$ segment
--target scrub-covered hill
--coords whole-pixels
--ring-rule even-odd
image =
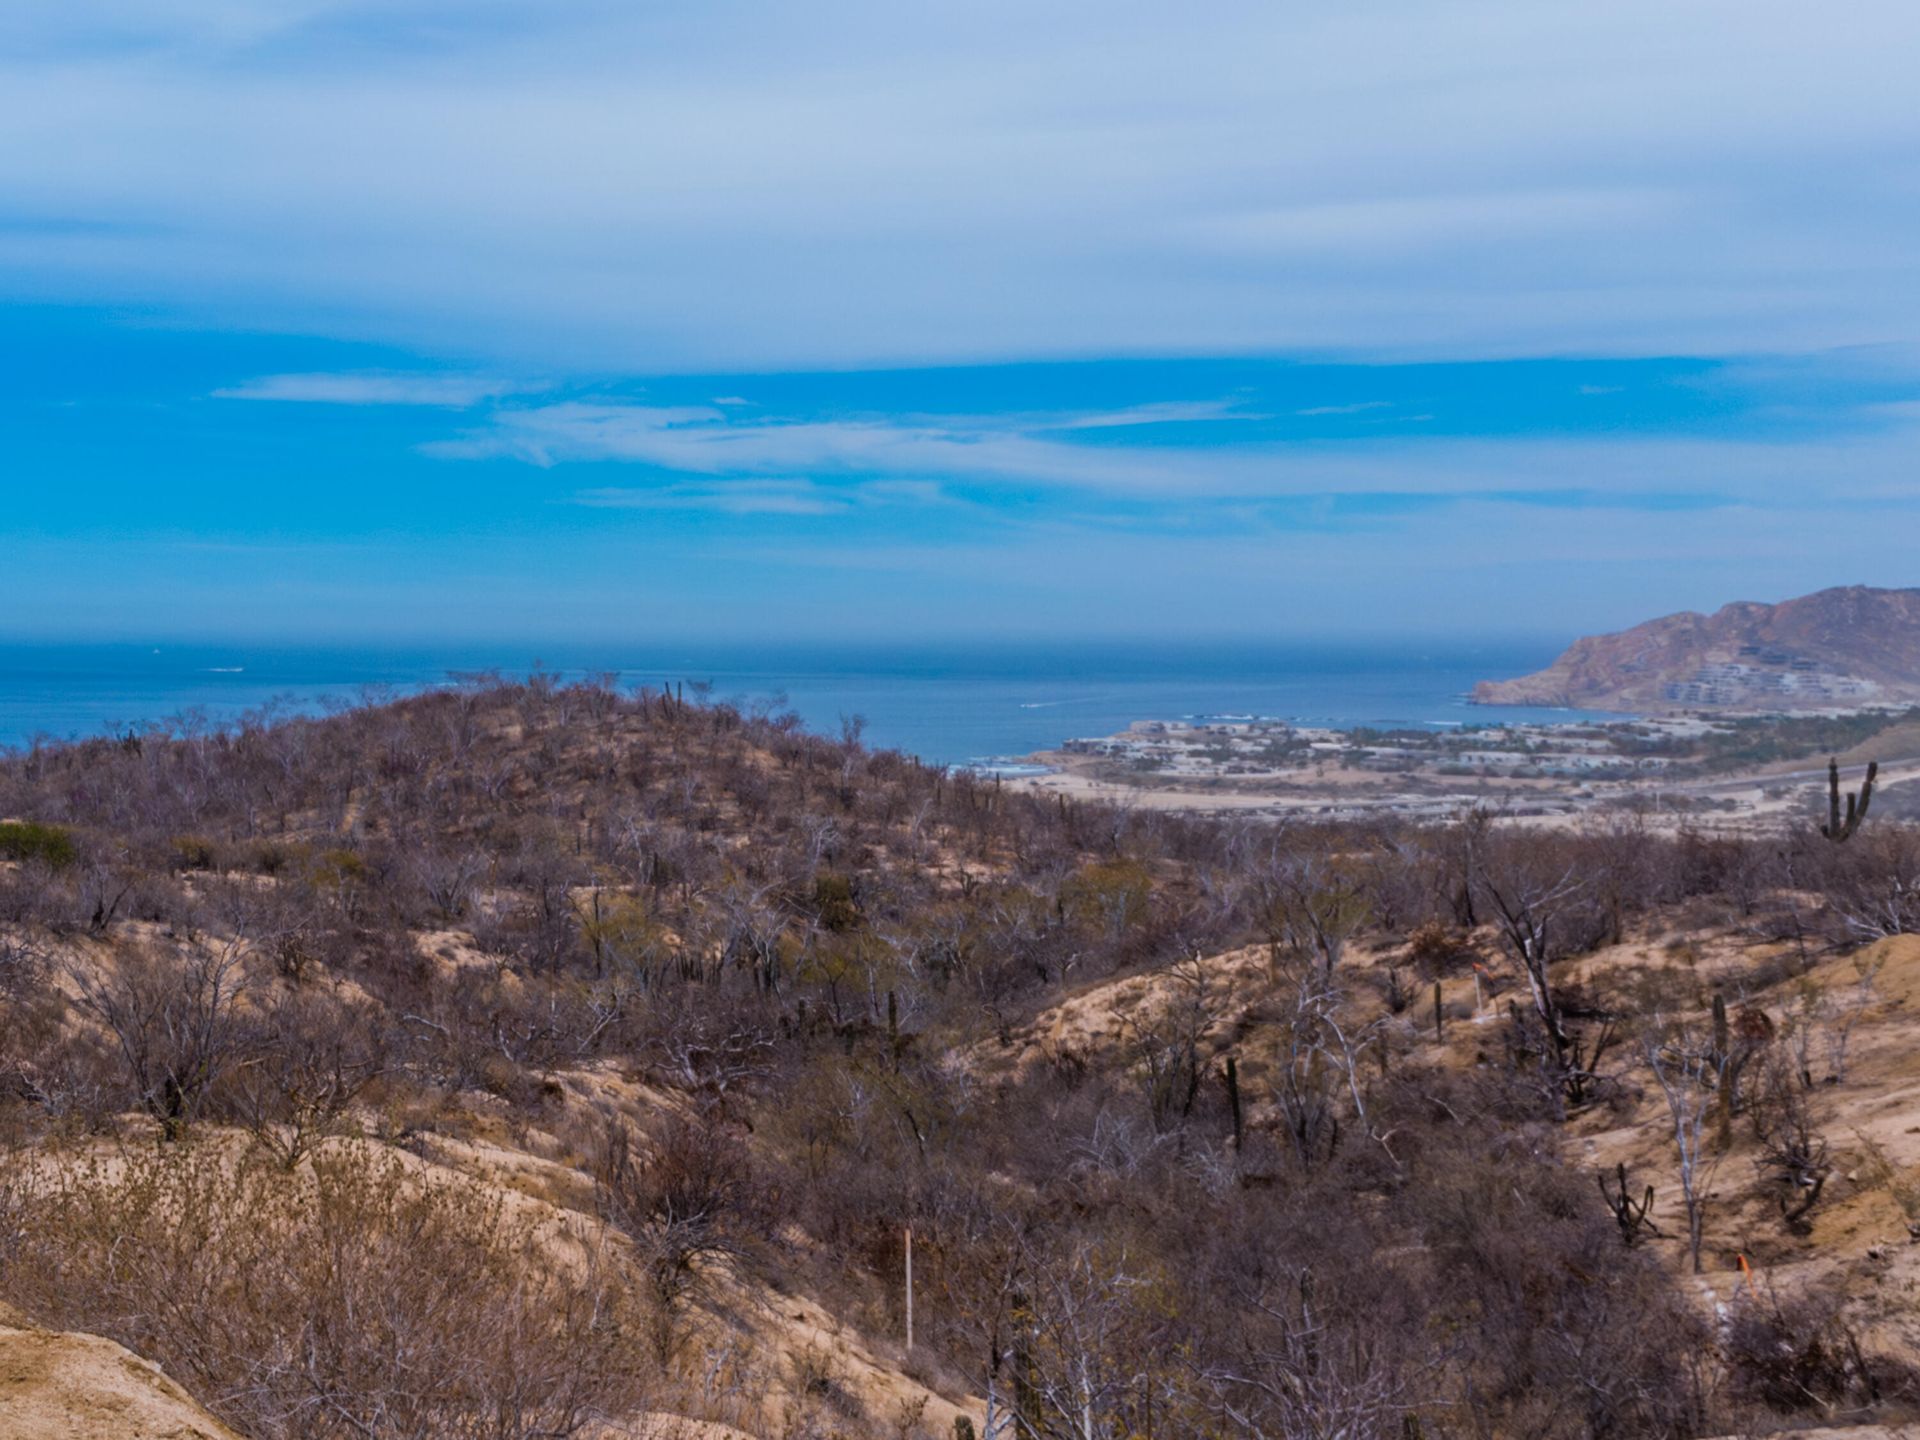
[[[36,750],[0,762],[0,1299],[30,1323],[126,1346],[244,1437],[859,1436],[1713,1435],[1790,1424],[1895,1423],[1918,1415],[1903,1266],[1919,1159],[1901,1126],[1908,940],[1881,940],[1920,926],[1920,837],[1874,820],[1843,845],[1802,829],[1755,843],[1648,835],[1629,818],[1576,835],[1518,831],[1482,815],[1439,827],[1267,827],[1059,802],[801,731],[791,717],[538,678],[470,685],[326,717],[171,731]]]

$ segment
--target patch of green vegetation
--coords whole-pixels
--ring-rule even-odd
[[[218,848],[214,842],[206,837],[197,835],[181,835],[173,838],[171,846],[175,868],[187,871],[207,871],[215,868],[218,860]]]
[[[838,933],[855,929],[861,922],[862,918],[851,879],[845,876],[823,871],[815,877],[813,908],[821,926],[828,931]]]
[[[1348,747],[1429,745],[1437,738],[1432,731],[1412,728],[1381,728],[1365,726],[1356,726],[1344,732]]]
[[[71,833],[60,827],[27,821],[0,822],[0,859],[24,862],[39,861],[57,869],[71,865],[77,858],[77,848]]]

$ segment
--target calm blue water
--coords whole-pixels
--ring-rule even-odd
[[[1572,719],[1571,712],[1467,707],[1462,697],[1475,680],[1524,674],[1552,661],[1561,641],[1447,645],[1246,646],[988,645],[880,650],[662,646],[572,654],[560,647],[394,651],[210,646],[0,646],[0,746],[23,746],[35,737],[82,738],[194,715],[217,724],[276,701],[307,710],[356,702],[385,687],[404,692],[446,682],[451,671],[492,669],[523,675],[537,662],[567,678],[592,670],[619,672],[623,685],[710,682],[715,699],[781,697],[814,728],[837,734],[843,716],[864,716],[868,743],[903,749],[938,763],[974,763],[1024,755],[1070,738],[1108,734],[1135,720],[1214,715],[1254,715],[1336,725],[1440,726],[1503,719]]]

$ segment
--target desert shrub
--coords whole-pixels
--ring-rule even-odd
[[[181,955],[155,946],[125,955],[116,974],[75,973],[78,1005],[109,1034],[122,1060],[130,1097],[160,1124],[163,1138],[177,1141],[201,1114],[223,1079],[241,1062],[245,1035],[237,1006],[246,982],[237,943],[213,949],[192,949]]]
[[[1810,1095],[1788,1049],[1777,1047],[1762,1055],[1748,1089],[1747,1112],[1750,1128],[1760,1150],[1755,1165],[1774,1193],[1785,1225],[1792,1232],[1806,1235],[1812,1228],[1806,1217],[1818,1203],[1831,1170],[1828,1143],[1812,1116]]]
[[[20,862],[39,862],[55,869],[62,869],[73,864],[78,857],[78,848],[70,831],[57,826],[28,821],[0,821],[0,858]]]
[[[16,1003],[34,994],[47,968],[46,956],[40,947],[17,935],[0,933],[0,1005]]]
[[[1448,975],[1463,968],[1476,958],[1476,951],[1469,934],[1438,919],[1431,919],[1417,926],[1408,937],[1407,962],[1428,978]]]
[[[849,931],[859,925],[862,915],[853,884],[849,877],[822,871],[815,879],[811,907],[823,929],[833,932]]]
[[[628,1415],[644,1400],[650,1370],[633,1345],[641,1319],[603,1257],[557,1262],[537,1229],[494,1197],[462,1181],[419,1175],[391,1153],[346,1141],[292,1174],[264,1160],[199,1146],[85,1162],[48,1162],[14,1183],[12,1255],[0,1275],[0,1296],[49,1324],[104,1334],[155,1360],[217,1414],[257,1440],[340,1440],[378,1435],[418,1440],[543,1440],[579,1434],[591,1421]]]
[[[173,838],[170,844],[172,868],[183,871],[212,871],[219,862],[219,846],[212,840],[202,835],[181,835]]]
[[[651,1143],[637,1138],[627,1124],[609,1122],[594,1162],[596,1193],[604,1218],[635,1241],[656,1298],[664,1308],[680,1298],[697,1279],[700,1262],[739,1252],[747,1236],[745,1221],[753,1201],[752,1180],[745,1146],[722,1126],[705,1119],[674,1116]]]
[[[0,933],[0,1121],[11,1125],[23,1118],[18,1112],[24,1107],[53,1108],[61,1088],[52,1071],[59,1068],[55,1053],[62,1049],[64,1002],[57,989],[47,982],[48,960],[41,948],[17,936]]]
[[[1902,825],[1869,828],[1842,847],[1818,842],[1807,868],[1825,897],[1837,938],[1855,942],[1920,931],[1920,828]]]
[[[1699,1421],[1705,1398],[1691,1363],[1709,1348],[1700,1322],[1646,1252],[1624,1249],[1588,1178],[1531,1150],[1540,1138],[1516,1127],[1483,1134],[1471,1157],[1434,1151],[1421,1188],[1403,1200],[1432,1243],[1439,1270],[1436,1298],[1445,1323],[1467,1326],[1475,1337],[1458,1364],[1470,1382],[1465,1407],[1479,1419],[1475,1431],[1536,1436],[1634,1436],[1686,1434]]]
[[[1152,877],[1140,863],[1126,859],[1089,863],[1069,878],[1060,889],[1061,910],[1090,928],[1103,928],[1116,935],[1145,920],[1153,890]]]
[[[1763,1294],[1743,1294],[1736,1301],[1723,1344],[1730,1396],[1737,1403],[1756,1405],[1775,1413],[1814,1412],[1833,1419],[1843,1406],[1857,1416],[1872,1407],[1897,1405],[1904,1414],[1920,1399],[1920,1373],[1908,1362],[1865,1352],[1859,1337],[1842,1316],[1842,1296],[1822,1289],[1785,1297],[1771,1287]]]
[[[309,991],[294,991],[246,1016],[244,1044],[250,1058],[230,1081],[231,1106],[265,1151],[290,1170],[322,1140],[340,1131],[351,1103],[382,1073],[389,1043],[380,1023],[363,1008]]]

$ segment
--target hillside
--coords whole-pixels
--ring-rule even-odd
[[[37,1397],[38,1417],[111,1413],[124,1380],[165,1394],[175,1430],[275,1440],[353,1437],[627,1440],[1116,1440],[1130,1436],[1710,1436],[1920,1419],[1912,1006],[1920,1001],[1920,833],[1876,817],[1844,845],[1801,825],[1758,842],[1652,835],[1629,817],[1577,833],[1529,832],[1477,814],[1443,826],[1207,822],[1026,794],[802,730],[792,717],[539,678],[464,687],[326,717],[168,730],[0,757],[0,1321],[84,1363]]]
[[[1539,705],[1651,712],[1685,707],[1751,711],[1807,709],[1840,705],[1906,703],[1920,700],[1920,589],[1880,589],[1856,586],[1831,589],[1773,605],[1737,601],[1710,615],[1685,612],[1653,620],[1623,632],[1579,639],[1545,670],[1517,679],[1479,682],[1471,695],[1476,704]]]

